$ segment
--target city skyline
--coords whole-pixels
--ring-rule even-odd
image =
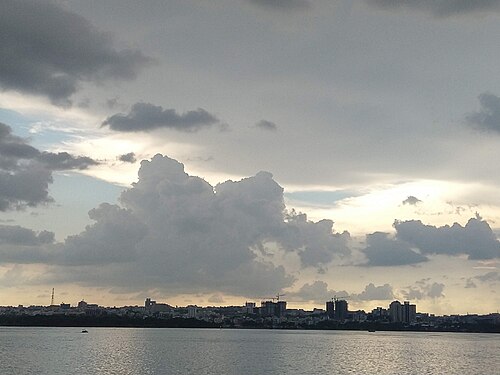
[[[193,0],[152,1],[142,4],[130,0],[90,2],[79,0],[6,0],[0,16],[0,51],[5,58],[0,68],[0,304],[44,304],[54,287],[58,299],[73,295],[99,304],[134,305],[149,297],[184,305],[192,303],[230,305],[242,300],[258,300],[284,294],[293,306],[309,308],[333,297],[346,298],[354,309],[386,305],[394,300],[412,300],[431,314],[491,313],[499,310],[500,262],[500,182],[496,160],[500,159],[500,79],[496,75],[500,49],[495,37],[500,31],[500,1],[480,2],[351,0],[218,0],[206,3]]]

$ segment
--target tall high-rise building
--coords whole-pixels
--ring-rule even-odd
[[[334,318],[334,312],[335,310],[334,305],[334,301],[327,301],[326,304],[326,312],[329,318]]]
[[[409,301],[405,301],[402,307],[402,321],[405,323],[411,323],[415,321],[416,317],[416,305],[414,304],[410,304],[410,302]]]
[[[403,311],[401,303],[399,301],[395,300],[395,301],[391,302],[389,306],[389,313],[390,321],[394,323],[398,323],[403,321]]]
[[[334,316],[335,320],[343,321],[347,319],[348,311],[348,304],[346,300],[338,300],[338,299],[334,301]]]
[[[262,301],[261,304],[260,312],[261,316],[266,317],[276,316],[277,317],[284,317],[286,314],[286,301],[280,301],[276,302],[272,301]]]

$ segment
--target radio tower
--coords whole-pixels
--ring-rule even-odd
[[[54,288],[52,288],[51,301],[51,306],[55,305],[54,304]]]

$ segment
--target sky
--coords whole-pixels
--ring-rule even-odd
[[[351,309],[372,309],[397,299],[416,302],[418,311],[439,314],[498,312],[500,277],[500,176],[496,161],[500,159],[500,44],[500,0],[211,0],[179,0],[138,2],[133,0],[2,0],[0,16],[0,267],[0,305],[48,305],[53,287],[56,303],[86,301],[107,306],[140,305],[147,296],[173,305],[230,305],[270,298],[281,292],[291,308],[321,307],[333,297],[346,298]]]

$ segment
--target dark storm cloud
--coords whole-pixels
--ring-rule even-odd
[[[131,152],[130,153],[124,154],[119,156],[118,159],[120,161],[130,163],[135,163],[137,159],[136,158],[135,153]]]
[[[500,9],[500,0],[366,0],[367,3],[385,9],[400,9],[404,8],[417,10],[426,12],[438,17],[445,17],[462,14],[482,12],[492,11],[496,11]]]
[[[79,83],[83,81],[99,81],[105,79],[134,79],[141,66],[150,60],[137,50],[116,50],[108,34],[97,31],[86,19],[50,1],[22,0],[4,0],[1,5],[0,20],[0,87],[7,90],[12,90],[48,96],[56,104],[69,104],[69,97],[78,90]]]
[[[463,254],[468,255],[469,259],[491,259],[500,257],[500,243],[487,222],[478,217],[469,220],[465,226],[456,223],[451,226],[447,225],[442,227],[437,227],[429,225],[424,225],[420,220],[400,221],[395,221],[394,226],[397,232],[397,239],[407,242],[418,248],[424,254],[437,254],[458,255]]]
[[[179,115],[174,109],[164,109],[160,106],[156,106],[149,103],[135,103],[128,114],[116,114],[109,117],[102,123],[102,126],[107,126],[116,131],[128,132],[149,131],[160,128],[168,128],[186,132],[195,132],[204,127],[208,127],[220,121],[213,115],[201,108],[189,111]]]
[[[13,135],[10,127],[0,122],[0,211],[11,209],[18,209],[28,206],[34,206],[52,201],[48,194],[48,186],[52,181],[52,170],[84,169],[98,163],[90,158],[82,156],[74,156],[64,152],[60,153],[42,152],[30,145],[23,138]]]
[[[255,126],[260,129],[270,131],[276,131],[278,127],[277,126],[276,124],[270,121],[264,120],[262,120],[257,123],[256,124]]]
[[[268,8],[272,9],[281,10],[293,10],[306,9],[310,7],[311,3],[307,0],[247,0],[250,2],[257,5]]]
[[[481,106],[480,110],[466,115],[466,122],[470,125],[479,129],[500,132],[500,98],[490,93],[482,93],[478,98]]]
[[[401,203],[404,205],[413,205],[413,206],[417,205],[417,204],[422,202],[421,200],[413,196],[409,196]]]
[[[407,242],[396,239],[390,238],[388,233],[377,232],[366,235],[366,242],[367,246],[363,251],[368,260],[367,266],[394,266],[409,265],[424,262],[428,260],[425,256],[415,251]]]

